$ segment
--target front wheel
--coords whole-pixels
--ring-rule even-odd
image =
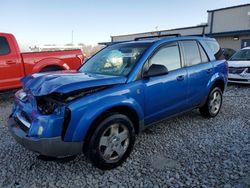
[[[222,104],[222,92],[220,88],[218,87],[214,87],[216,88],[212,89],[204,106],[203,106],[199,109],[201,114],[204,116],[209,117],[213,117],[217,116],[221,108]]]
[[[92,136],[89,143],[87,153],[88,157],[95,166],[103,170],[112,169],[122,164],[126,159],[129,155],[133,147],[135,139],[135,133],[134,129],[133,124],[127,116],[120,114],[116,114],[110,116],[102,121],[97,127]]]

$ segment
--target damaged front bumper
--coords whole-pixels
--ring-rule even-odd
[[[250,73],[248,77],[240,75],[241,74],[228,74],[228,82],[231,83],[247,84],[250,84]]]
[[[21,128],[19,122],[15,121],[13,117],[9,117],[8,124],[9,130],[17,142],[29,150],[38,153],[42,155],[54,157],[63,157],[70,156],[78,154],[82,152],[83,142],[68,142],[62,141],[61,137],[59,135],[58,137],[44,138],[29,137],[25,131]]]
[[[34,97],[28,93],[23,92],[23,90],[19,90],[15,95],[16,96],[11,116],[9,117],[8,124],[9,130],[17,142],[22,145],[26,148],[39,154],[54,157],[61,157],[79,154],[82,153],[83,141],[64,141],[64,135],[67,129],[66,122],[66,113],[67,111],[65,107],[57,107],[54,113],[44,115],[38,112],[37,107],[36,101]]]
[[[232,83],[249,84],[250,84],[250,67],[231,67],[233,66],[229,67],[228,82]]]

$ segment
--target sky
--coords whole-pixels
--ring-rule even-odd
[[[193,26],[197,25],[201,23],[207,22],[207,10],[211,10],[231,6],[249,3],[249,0],[169,0],[0,0],[1,9],[0,14],[0,32],[4,32],[13,33],[21,46],[45,44],[60,44],[71,43],[72,30],[74,34],[74,43],[81,43],[94,45],[100,42],[105,42],[110,41],[110,36],[151,31],[155,31],[156,27],[160,30],[171,29],[180,27]]]

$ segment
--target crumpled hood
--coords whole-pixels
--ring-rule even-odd
[[[228,66],[231,67],[250,67],[250,61],[228,61]]]
[[[41,73],[37,73],[30,75],[27,76],[21,79],[22,84],[25,91],[29,91],[35,96],[40,96],[47,95],[54,92],[62,93],[66,93],[77,90],[82,89],[94,87],[111,85],[118,84],[122,84],[126,82],[127,78],[122,76],[111,76],[92,74],[81,73],[77,71],[56,71],[58,72]]]

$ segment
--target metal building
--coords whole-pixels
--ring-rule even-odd
[[[195,26],[181,28],[166,30],[157,31],[132,34],[125,35],[111,36],[111,42],[128,41],[133,40],[137,37],[151,36],[154,35],[175,34],[177,33],[183,35],[205,35],[216,38],[217,40],[223,48],[231,48],[237,50],[243,47],[250,46],[250,4],[241,5],[212,10],[208,10],[208,20],[206,24]]]

